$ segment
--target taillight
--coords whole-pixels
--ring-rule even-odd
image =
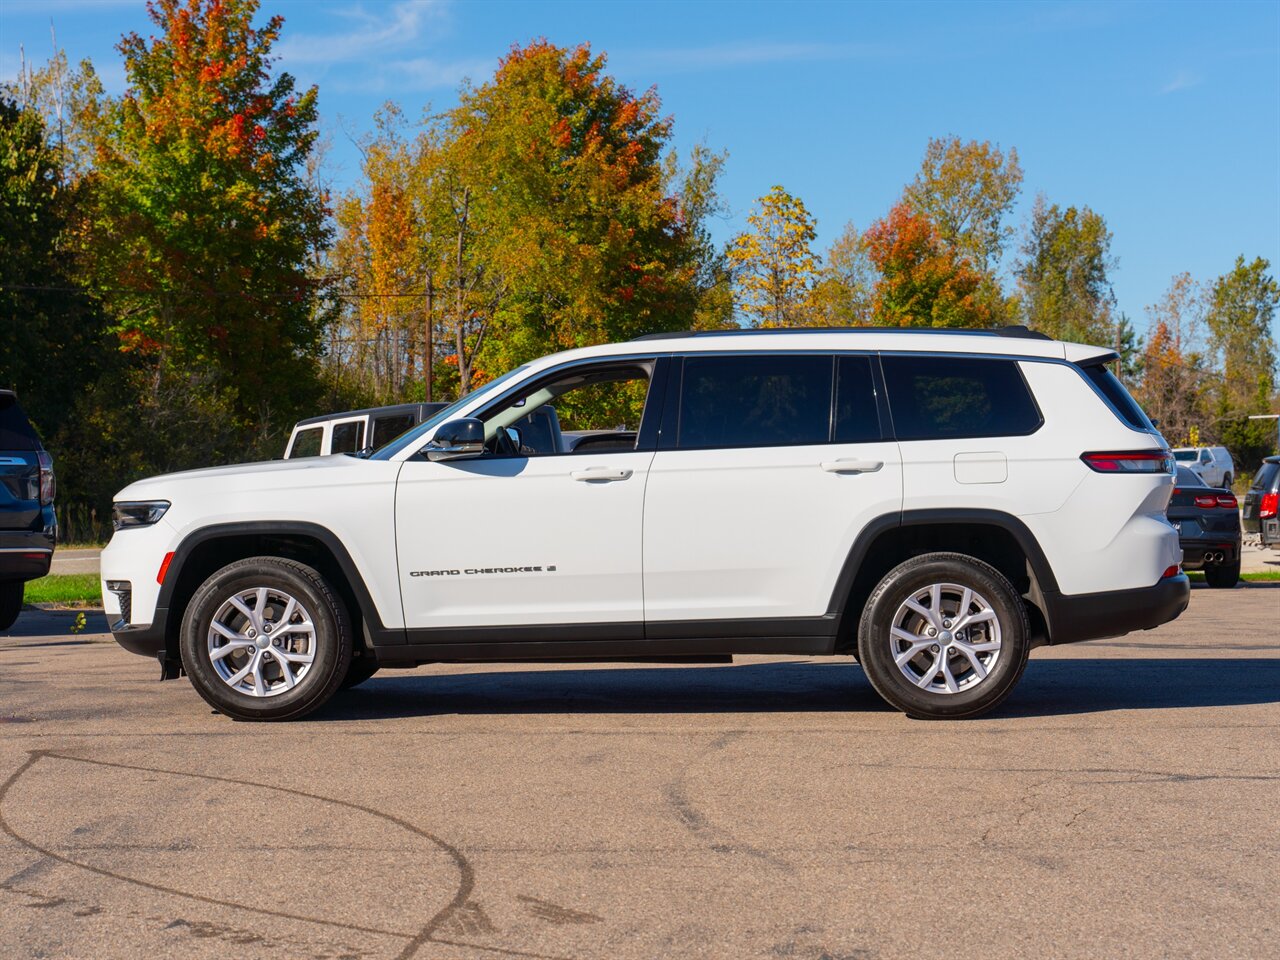
[[[1229,493],[1216,496],[1216,504],[1219,508],[1230,509],[1234,510],[1238,509],[1238,502],[1236,497]]]
[[[1096,472],[1105,473],[1148,474],[1171,474],[1175,471],[1172,454],[1168,450],[1153,451],[1135,451],[1087,453],[1081,456],[1082,461]]]
[[[39,481],[39,500],[42,505],[47,505],[53,503],[55,496],[55,480],[52,458],[46,451],[38,451]]]
[[[1275,518],[1280,511],[1280,493],[1272,492],[1264,495],[1261,499],[1259,511],[1259,519]]]
[[[1167,568],[1163,573],[1161,579],[1165,579],[1176,576],[1181,572],[1179,565],[1174,565]]]
[[[1198,495],[1194,497],[1194,505],[1198,508],[1212,508],[1216,506],[1218,502],[1218,498],[1214,495]]]

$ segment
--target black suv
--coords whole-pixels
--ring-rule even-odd
[[[17,618],[22,606],[25,581],[45,576],[49,572],[57,531],[53,505],[55,486],[52,459],[45,450],[12,391],[0,389],[0,630],[8,629]]]
[[[1273,456],[1264,460],[1245,497],[1243,504],[1243,525],[1245,532],[1259,535],[1264,548],[1280,549],[1280,456]]]

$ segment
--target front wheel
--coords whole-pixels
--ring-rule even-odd
[[[195,593],[184,614],[180,643],[183,666],[200,695],[219,712],[238,720],[284,720],[300,717],[318,708],[332,696],[347,675],[352,653],[351,630],[343,601],[317,570],[299,562],[277,557],[255,557],[231,563],[208,578]]]
[[[23,605],[24,593],[24,583],[20,581],[0,582],[0,630],[8,630],[14,623],[19,615]]]
[[[1025,604],[1009,580],[993,567],[973,557],[951,553],[934,553],[912,558],[892,569],[878,584],[865,606],[859,625],[858,658],[874,688],[890,704],[916,719],[958,719],[976,716],[995,707],[1009,695],[1025,668],[1030,648],[1030,631]]]
[[[1240,578],[1241,562],[1238,558],[1234,563],[1226,564],[1208,565],[1204,567],[1205,580],[1209,587],[1223,589],[1235,587]]]

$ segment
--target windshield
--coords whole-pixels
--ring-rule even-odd
[[[1174,450],[1174,456],[1177,461],[1186,462],[1194,462],[1197,458],[1197,452],[1194,450]]]
[[[485,395],[496,392],[498,388],[517,374],[526,369],[525,365],[511,370],[450,404],[412,429],[400,435],[370,455],[370,459],[388,460],[403,450],[414,445],[418,440],[439,425],[455,416],[457,412]]]

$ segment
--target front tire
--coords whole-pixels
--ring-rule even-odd
[[[298,718],[322,706],[334,693],[347,675],[353,652],[349,619],[342,600],[317,570],[294,560],[265,556],[236,561],[213,574],[198,589],[184,612],[180,642],[183,666],[200,696],[221,713],[238,720],[284,720]]]
[[[878,584],[864,607],[858,634],[858,658],[875,690],[890,704],[915,719],[959,719],[977,716],[994,708],[1008,696],[1024,671],[1030,648],[1030,629],[1024,602],[1008,579],[992,566],[970,556],[952,553],[933,553],[912,558],[892,569]]]
[[[23,604],[25,584],[21,581],[0,583],[0,630],[8,630],[16,621],[21,611]]]
[[[1212,588],[1225,589],[1234,588],[1240,579],[1241,562],[1239,558],[1231,564],[1224,564],[1208,565],[1204,567],[1204,574],[1207,585]]]
[[[379,666],[376,659],[372,653],[366,651],[363,656],[353,659],[344,678],[339,687],[340,690],[347,690],[355,687],[370,679],[378,672]]]

